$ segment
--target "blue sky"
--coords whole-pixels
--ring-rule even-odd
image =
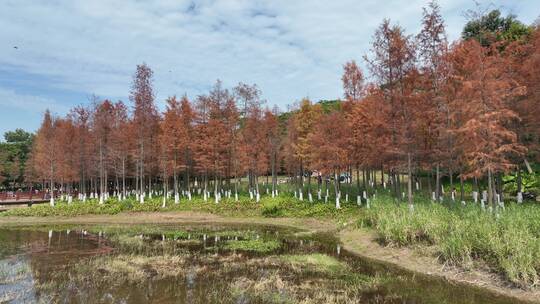
[[[306,96],[314,100],[339,98],[342,94],[341,81],[342,64],[353,58],[364,67],[362,56],[367,53],[373,32],[385,17],[404,27],[408,34],[416,34],[420,27],[421,9],[428,1],[327,0],[217,1],[208,0],[198,1],[168,0],[148,1],[126,0],[64,0],[1,0],[0,6],[0,134],[18,127],[33,131],[38,128],[44,111],[48,108],[55,114],[64,115],[72,106],[88,103],[93,94],[103,98],[127,101],[131,80],[136,64],[146,61],[155,71],[155,87],[158,104],[162,109],[166,96],[187,94],[192,97],[206,92],[219,77],[229,88],[240,82],[257,83],[269,105],[276,104],[282,108]],[[465,21],[464,12],[475,7],[473,0],[440,0],[450,40],[458,38]],[[540,16],[540,5],[537,0],[507,1],[488,1],[495,7],[517,15],[523,22],[530,24]]]

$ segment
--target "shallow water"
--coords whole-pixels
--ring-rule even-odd
[[[139,226],[35,226],[0,229],[0,303],[245,303],[504,303],[520,303],[516,300],[497,296],[479,289],[458,285],[420,275],[415,275],[365,259],[356,257],[341,249],[336,239],[327,234],[306,234],[300,231],[265,226],[207,225]]]

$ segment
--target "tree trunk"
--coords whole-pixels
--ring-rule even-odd
[[[122,193],[123,197],[121,198],[125,199],[126,195],[126,185],[125,162],[125,157],[122,157]]]
[[[364,170],[362,170],[362,185],[364,190],[367,190],[366,177],[366,171]]]
[[[259,194],[260,196],[259,191],[258,174],[254,174],[255,192],[255,198],[258,203]]]
[[[168,187],[168,179],[166,175],[166,167],[164,164],[163,171],[163,198],[162,208],[165,208],[166,206],[167,197]]]
[[[493,193],[492,178],[492,173],[490,167],[488,170],[488,205],[492,208],[494,209],[495,205],[494,207]]]
[[[394,200],[398,200],[399,201],[397,185],[397,181],[396,174],[394,169],[391,170],[392,187],[393,197],[394,195]]]
[[[501,172],[498,172],[496,176],[497,182],[497,194],[499,195],[500,201],[502,201],[504,200],[503,195],[503,183],[502,176]]]
[[[464,195],[464,180],[462,174],[462,172],[460,172],[460,199],[463,204],[465,202]]]
[[[428,187],[429,195],[431,196],[433,191],[432,190],[432,179],[433,177],[432,170],[431,166],[429,171],[428,178]]]
[[[145,191],[144,178],[144,144],[141,140],[140,147],[140,158],[139,163],[140,161],[139,169],[140,178],[139,176],[140,185],[140,203],[144,203],[144,195]]]
[[[309,172],[308,179],[308,199],[311,203],[312,200],[311,187],[311,175]]]
[[[384,167],[385,166],[381,165],[381,186],[385,185],[384,184]]]
[[[276,189],[277,187],[277,183],[276,168],[276,160],[275,153],[272,153],[271,163],[272,177],[272,192],[274,196],[275,194]]]
[[[525,157],[524,159],[524,163],[527,169],[529,174],[532,174],[533,172],[533,171],[527,159]]]
[[[521,166],[518,165],[517,168],[517,180],[516,178],[517,186],[517,192],[520,193],[522,192],[522,179]]]
[[[408,197],[409,209],[412,211],[414,207],[413,208],[413,203],[412,184],[412,176],[411,159],[411,155],[412,154],[408,153]]]
[[[402,181],[401,180],[402,177],[400,172],[398,172],[397,175],[396,191],[399,199],[401,201],[403,198],[401,188]]]
[[[357,189],[357,195],[359,196],[361,192],[360,181],[360,169],[358,165],[357,164],[356,171],[356,177],[357,181],[356,179]]]
[[[336,209],[340,209],[340,204],[339,189],[338,185],[339,181],[337,172],[338,171],[334,170],[334,181],[335,199],[335,205]]]
[[[303,193],[303,189],[304,181],[303,183],[304,177],[304,170],[303,163],[301,160],[300,165],[300,178],[299,182],[300,182],[299,188],[302,193]]]
[[[435,195],[436,201],[439,201],[440,199],[441,194],[440,192],[441,188],[440,179],[440,165],[438,162],[436,165],[436,176]]]
[[[55,206],[54,193],[54,188],[53,173],[52,175],[53,170],[53,166],[51,164],[51,169],[50,186],[50,204],[53,208]]]
[[[453,176],[453,171],[451,167],[449,169],[450,186],[450,192],[453,193],[454,191]]]

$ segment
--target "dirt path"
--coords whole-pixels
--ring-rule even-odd
[[[540,303],[540,291],[531,291],[514,288],[503,281],[498,275],[484,271],[471,271],[441,264],[429,248],[401,248],[381,246],[377,241],[375,232],[367,230],[350,228],[342,226],[338,227],[336,223],[329,220],[305,218],[226,217],[207,213],[189,212],[169,212],[165,213],[123,213],[116,215],[88,215],[76,217],[0,217],[0,226],[17,226],[33,224],[162,224],[199,223],[238,224],[245,223],[273,225],[298,228],[314,232],[334,232],[340,239],[345,249],[353,253],[411,271],[444,278],[449,281],[464,283],[490,290],[503,295],[515,297],[521,300]]]

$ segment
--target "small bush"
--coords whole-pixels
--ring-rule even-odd
[[[285,212],[284,211],[282,207],[277,203],[272,202],[270,203],[264,203],[262,211],[262,215],[266,217],[279,217],[283,216]]]

